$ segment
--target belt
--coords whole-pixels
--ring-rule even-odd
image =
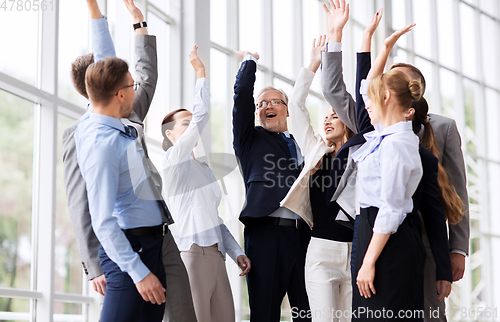
[[[167,233],[169,228],[167,223],[163,223],[163,224],[155,226],[144,227],[140,227],[128,229],[122,229],[126,235],[130,236],[141,237],[151,237],[160,235],[163,236]]]
[[[297,229],[302,230],[309,229],[309,227],[305,222],[303,219],[290,219],[286,218],[274,217],[267,216],[267,217],[260,218],[257,222],[257,223],[266,224],[276,225],[289,227],[293,227]]]

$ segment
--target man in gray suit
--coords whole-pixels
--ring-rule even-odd
[[[105,291],[106,281],[99,264],[98,253],[100,244],[92,229],[87,196],[86,184],[82,177],[77,161],[74,133],[79,120],[68,127],[63,134],[63,153],[64,175],[68,201],[68,207],[84,270],[88,278],[92,283],[95,291],[103,295]],[[135,29],[136,36],[135,47],[137,60],[136,65],[136,81],[140,84],[133,103],[134,109],[128,119],[122,119],[123,123],[134,127],[138,134],[138,143],[145,149],[147,167],[151,174],[150,184],[159,186],[157,191],[161,191],[161,178],[147,156],[147,149],[144,136],[143,123],[148,111],[155,91],[157,79],[157,61],[156,38],[147,34],[141,11],[134,5],[133,0],[124,0],[126,6],[133,18],[135,24],[140,24]],[[170,231],[165,234],[162,247],[163,261],[166,273],[167,284],[166,299],[165,321],[196,321],[189,282],[187,273],[174,240]],[[102,15],[95,0],[87,0],[92,20],[95,55],[96,61],[107,56],[114,56],[114,50],[106,20]],[[86,68],[94,61],[94,56],[90,54],[77,58],[72,67],[72,79],[76,89],[83,96],[88,99],[84,81]],[[163,213],[169,216],[167,208]],[[163,200],[158,193],[157,198]],[[170,220],[164,216],[165,221]]]
[[[461,148],[461,140],[455,120],[440,115],[429,113],[428,118],[433,129],[435,138],[439,152],[439,161],[445,169],[451,182],[454,186],[456,191],[463,203],[463,209],[464,215],[461,221],[456,224],[449,224],[449,232],[450,254],[453,277],[453,282],[459,281],[463,277],[465,269],[465,259],[468,254],[470,233],[469,204],[468,198],[465,166],[463,154]],[[434,259],[430,254],[430,248],[427,239],[424,237],[424,242],[427,252],[427,258],[424,271],[425,313],[425,321],[446,321],[444,301],[437,302],[435,278],[433,281],[433,274],[436,270]],[[391,65],[390,69],[397,69],[409,75],[412,80],[418,80],[422,83],[423,93],[425,92],[425,78],[419,69],[412,65],[403,63]],[[430,316],[427,308],[431,308],[432,313],[439,308],[439,317]]]

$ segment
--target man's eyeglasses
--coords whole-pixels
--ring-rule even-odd
[[[133,87],[134,91],[138,91],[137,90],[140,84],[138,82],[134,82],[133,84],[125,86],[119,89],[118,90],[115,95],[115,96],[118,95],[118,92],[123,89],[130,87]]]
[[[273,100],[265,101],[265,100],[256,104],[257,107],[260,108],[265,108],[270,105],[272,106],[276,106],[277,105],[282,104],[286,106],[286,103],[282,100]]]

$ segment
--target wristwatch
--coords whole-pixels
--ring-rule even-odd
[[[135,30],[139,28],[147,27],[147,25],[146,21],[144,21],[139,23],[133,24],[134,31]]]

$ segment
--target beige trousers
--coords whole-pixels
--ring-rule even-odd
[[[196,315],[198,322],[235,322],[235,314],[233,298],[223,257],[216,247],[203,247],[193,244],[189,251],[181,252],[181,257],[186,267],[188,273]]]

